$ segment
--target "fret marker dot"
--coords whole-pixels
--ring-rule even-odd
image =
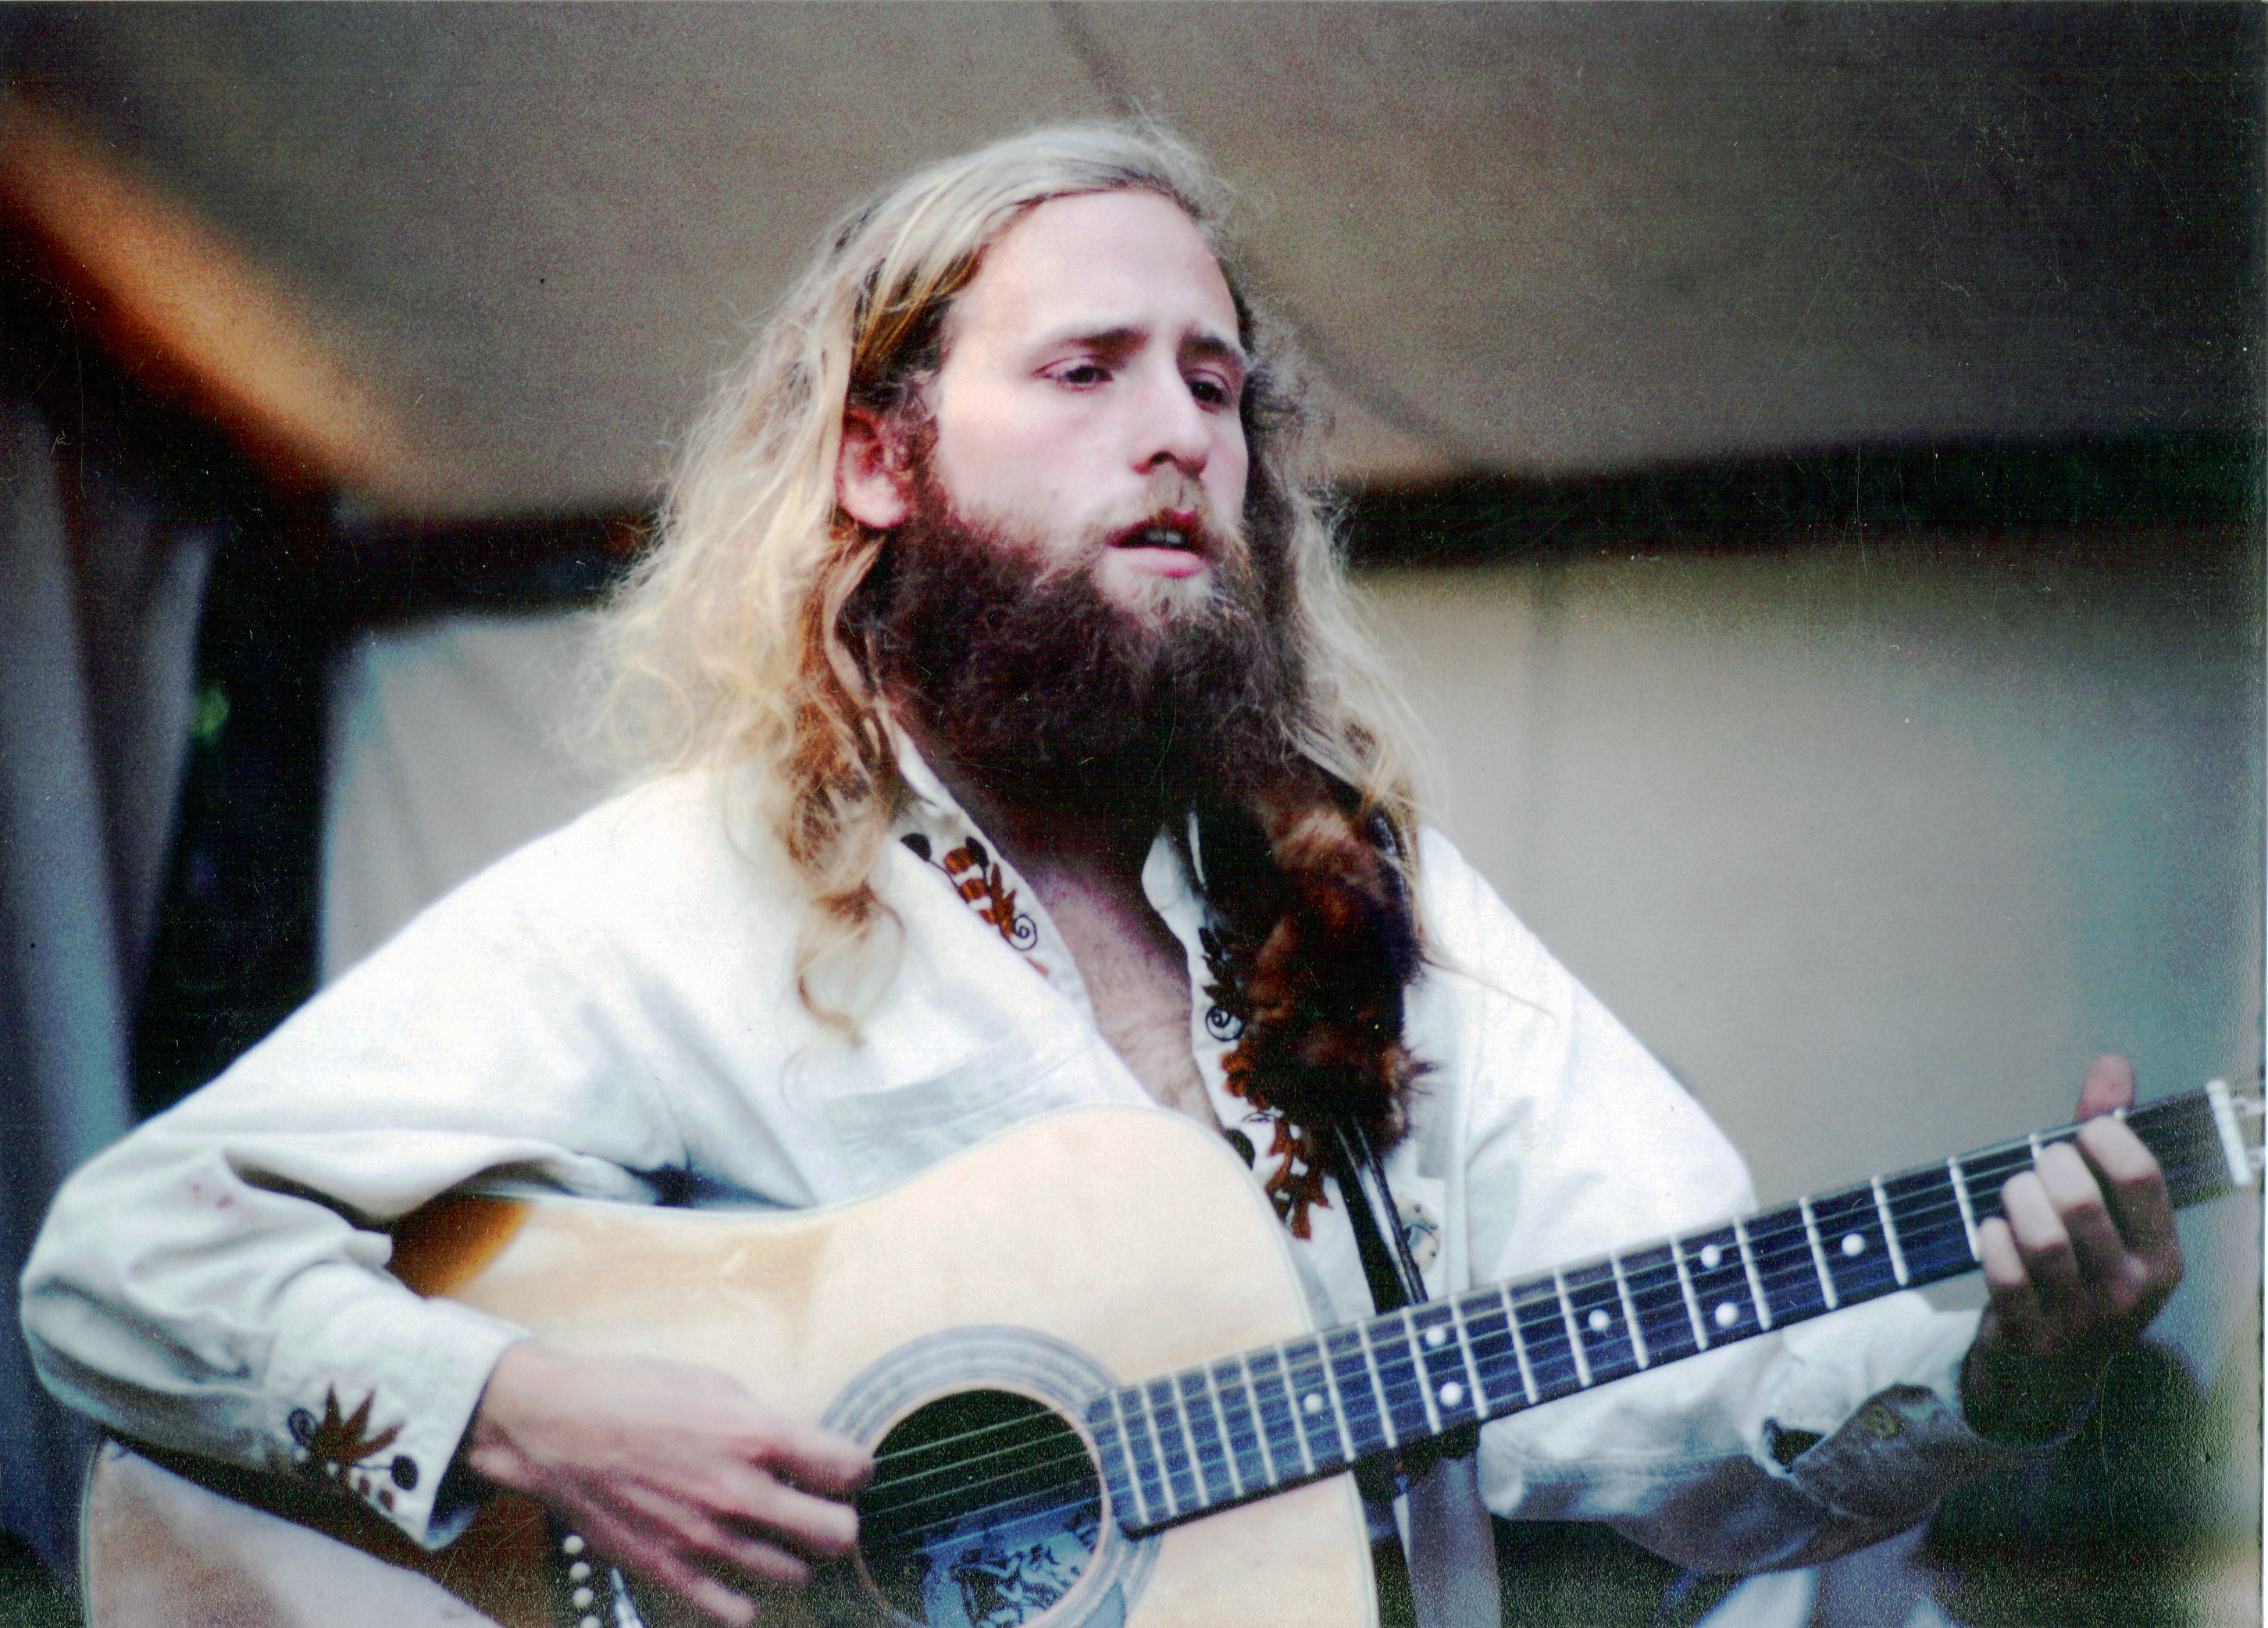
[[[1463,1394],[1462,1385],[1455,1382],[1443,1383],[1438,1393],[1439,1402],[1446,1407],[1457,1405]]]
[[[1424,1336],[1424,1342],[1428,1348],[1438,1349],[1444,1344],[1447,1337],[1445,1330],[1438,1325],[1425,1330]]]
[[[1866,1241],[1861,1234],[1854,1233],[1846,1235],[1841,1241],[1841,1250],[1846,1258],[1855,1258],[1865,1251]]]
[[[1722,1257],[1720,1247],[1713,1243],[1703,1246],[1699,1256],[1700,1263],[1705,1270],[1713,1271],[1719,1265]]]
[[[1302,1400],[1303,1410],[1309,1414],[1314,1414],[1322,1412],[1325,1404],[1324,1398],[1321,1393],[1309,1393]]]
[[[1612,1320],[1607,1312],[1602,1309],[1593,1309],[1587,1320],[1588,1328],[1595,1334],[1604,1334],[1612,1327]]]
[[[1714,1312],[1714,1319],[1719,1329],[1730,1329],[1740,1320],[1740,1311],[1734,1302],[1727,1302],[1719,1304]]]

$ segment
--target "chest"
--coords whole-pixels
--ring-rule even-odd
[[[1038,890],[1085,983],[1101,1034],[1152,1097],[1211,1127],[1219,1126],[1191,1048],[1191,982],[1184,948],[1145,902],[1108,888],[1059,878]]]

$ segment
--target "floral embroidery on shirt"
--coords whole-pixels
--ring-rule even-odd
[[[302,1464],[306,1472],[391,1511],[394,1504],[394,1491],[381,1477],[407,1491],[414,1489],[419,1478],[415,1461],[404,1454],[381,1468],[373,1463],[400,1435],[403,1426],[397,1424],[372,1435],[367,1433],[376,1395],[368,1396],[351,1414],[342,1413],[335,1387],[327,1390],[324,1417],[319,1423],[309,1410],[295,1408],[287,1422],[304,1455]]]
[[[1038,929],[1031,915],[1018,911],[1015,891],[1007,884],[1003,866],[973,837],[946,853],[941,861],[932,858],[928,840],[916,832],[902,839],[907,847],[920,858],[936,865],[954,884],[958,892],[980,918],[994,927],[1012,947],[1027,953],[1038,943]]]
[[[1310,1209],[1316,1205],[1329,1206],[1319,1149],[1310,1132],[1288,1121],[1268,1100],[1263,1085],[1254,1078],[1241,1038],[1248,1030],[1249,1015],[1241,986],[1235,977],[1221,937],[1210,928],[1203,928],[1198,936],[1206,967],[1207,1030],[1218,1038],[1236,1039],[1221,1059],[1225,1089],[1270,1120],[1271,1142],[1258,1156],[1274,1163],[1263,1178],[1263,1188],[1279,1216],[1294,1236],[1304,1240],[1311,1237]]]

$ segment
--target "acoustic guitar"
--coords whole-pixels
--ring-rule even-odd
[[[1356,1628],[1376,1622],[1363,1514],[1348,1470],[1478,1424],[1847,1306],[1968,1272],[2002,1184],[2068,1126],[1571,1266],[1322,1331],[1313,1328],[1280,1225],[1246,1170],[1221,1141],[1174,1114],[1104,1107],[1044,1117],[877,1197],[839,1209],[779,1213],[653,1208],[555,1198],[447,1197],[400,1228],[393,1269],[414,1288],[487,1309],[569,1351],[642,1354],[704,1364],[734,1376],[771,1405],[873,1447],[878,1473],[860,1500],[860,1547],[787,1609],[812,1628]],[[495,1498],[459,1542],[430,1554],[339,1493],[110,1444],[97,1456],[83,1525],[85,1596],[92,1628],[501,1624],[510,1628],[621,1628],[672,1619],[525,1500]],[[2182,1204],[2253,1184],[2261,1169],[2261,1103],[2219,1083],[2127,1112]]]

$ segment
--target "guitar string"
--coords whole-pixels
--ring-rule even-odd
[[[2208,1119],[2209,1111],[2202,1098],[2194,1096],[2151,1104],[2129,1116],[2129,1123],[2148,1115],[2145,1125],[2165,1132],[2155,1152],[2171,1183],[2178,1176],[2204,1172],[2207,1177],[2199,1186],[2212,1186],[2211,1175],[2221,1163],[2218,1129]],[[1941,1227],[1948,1230],[1961,1209],[1957,1199],[1951,1203],[1940,1201],[1919,1207],[1900,1218],[1892,1204],[1893,1220],[1900,1227],[1902,1241],[1910,1236],[1922,1238]],[[1560,1297],[1556,1284],[1547,1279],[1523,1285],[1502,1286],[1492,1294],[1483,1292],[1481,1298],[1491,1300],[1500,1294],[1516,1311],[1550,1307],[1557,1309]],[[1028,1417],[1006,1420],[878,1456],[878,1464],[990,1434],[1048,1422]],[[1967,1186],[1989,1177],[1970,1172],[1965,1168],[2021,1154],[2028,1162],[2031,1153],[2030,1140],[2014,1140],[1960,1157]],[[1815,1266],[1808,1258],[1808,1236],[1804,1253],[1793,1255],[1785,1266],[1759,1271],[1767,1284],[1767,1302],[1771,1300],[1770,1287],[1809,1279],[1815,1282]],[[1383,1382],[1378,1387],[1387,1402],[1410,1397],[1425,1386],[1415,1382],[1417,1352],[1410,1348],[1412,1380]],[[1377,1320],[1371,1326],[1374,1337],[1407,1346],[1410,1343],[1406,1326],[1399,1316]],[[1760,1213],[1758,1216],[1743,1217],[1744,1222],[1767,1215],[1779,1218],[1777,1231],[1766,1236],[1774,1241],[1795,1234],[1787,1217],[1800,1212],[1784,1209]],[[1261,1445],[1264,1436],[1255,1433],[1241,1439],[1225,1425],[1220,1434],[1226,1452]],[[1866,1188],[1854,1187],[1822,1196],[1827,1201],[1866,1192]],[[2042,1136],[2043,1144],[2075,1135],[2076,1126]],[[2158,1118],[2174,1121],[2161,1128],[2149,1123]],[[2168,1155],[2182,1155],[2173,1163],[2166,1163]],[[1087,1456],[1080,1447],[1075,1456],[1084,1461]],[[1138,1405],[1147,1411],[1147,1403],[1137,1397]],[[1997,1205],[1997,1191],[1987,1199]],[[1951,1190],[1951,1174],[1947,1172],[1947,1187]],[[1786,1312],[1776,1309],[1776,1317],[1786,1317]],[[899,1485],[914,1477],[898,1477]],[[2011,1175],[2021,1166],[2011,1164]],[[939,1472],[919,1471],[916,1476]]]
[[[902,1542],[917,1533],[954,1531],[976,1514],[995,1524],[1006,1521],[1027,1522],[1099,1505],[1099,1489],[1091,1462],[1075,1436],[1070,1437],[1072,1451],[1011,1467],[1007,1473],[940,1492],[886,1504],[876,1511],[875,1536]],[[1012,1497],[995,1498],[972,1509],[961,1504],[943,1521],[919,1519],[906,1524],[904,1516],[947,1495],[964,1499],[971,1492],[1019,1480],[1027,1484]],[[1171,1470],[1179,1468],[1198,1497],[1198,1508],[1217,1507],[1202,1465],[1174,1454],[1164,1473],[1170,1485]],[[1262,1435],[1225,1427],[1218,1433],[1225,1457],[1252,1458],[1263,1443]],[[2217,1132],[2209,1148],[2204,1137],[2194,1137],[2196,1156],[2182,1161],[2175,1169],[2211,1170],[2218,1162],[2217,1152]],[[962,1434],[969,1437],[1051,1422],[1026,1417]],[[1076,1463],[1080,1472],[1067,1478],[1040,1480],[1040,1474]],[[1812,1274],[1808,1263],[1796,1262],[1775,1281]],[[1410,1396],[1414,1387],[1407,1383],[1381,1385],[1388,1397]],[[998,1458],[1012,1449],[998,1448],[975,1460],[961,1461],[961,1469],[985,1457]],[[937,1473],[934,1470],[900,1478],[895,1486]],[[1937,1214],[1948,1217],[1958,1206],[1934,1206]],[[907,1453],[937,1449],[946,1438]],[[1909,1216],[1907,1230],[1925,1230],[1926,1222],[1920,1227]],[[2161,1156],[2175,1150],[2161,1148]]]
[[[1911,1212],[1899,1220],[1902,1237],[1927,1242],[1926,1235],[1941,1226],[1949,1231],[1952,1220],[1959,1214],[1959,1205],[1940,1202]],[[2219,1164],[2217,1133],[2206,1126],[2184,1140],[2191,1142],[2193,1156],[2169,1168],[2169,1177],[2195,1171],[2213,1172]],[[1556,1286],[1546,1280],[1527,1285],[1511,1286],[1499,1291],[1519,1310],[1549,1308],[1556,1312],[1558,1301]],[[1815,1278],[1815,1268],[1805,1256],[1799,1253],[1780,1268],[1770,1268],[1760,1273],[1771,1287]],[[1005,1421],[902,1451],[908,1453],[933,1451],[945,1445],[992,1433],[1024,1427],[1034,1422],[1028,1419]],[[1384,1330],[1373,1328],[1373,1338],[1407,1344],[1407,1336],[1399,1319],[1388,1319]],[[1417,1389],[1413,1360],[1412,1379],[1383,1386],[1388,1400],[1410,1397]],[[1224,1439],[1232,1449],[1242,1445],[1233,1430],[1223,1430]],[[1255,1434],[1248,1438],[1255,1446],[1263,1438]],[[2161,1147],[2160,1157],[2176,1150]],[[1794,1228],[1783,1225],[1782,1233],[1792,1234]],[[1138,1397],[1137,1404],[1146,1410],[1147,1404]],[[883,1455],[884,1462],[900,1455]]]
[[[1099,1491],[1091,1461],[1075,1436],[1069,1436],[1073,1451],[1013,1467],[1008,1475],[993,1477],[990,1482],[953,1489],[960,1494],[1019,1478],[1028,1485],[1012,1498],[993,1500],[976,1512],[958,1510],[946,1522],[922,1521],[902,1525],[903,1515],[947,1494],[932,1494],[885,1506],[878,1514],[899,1518],[900,1525],[880,1521],[882,1536],[902,1540],[912,1533],[954,1529],[976,1513],[996,1518],[1002,1512],[1020,1511],[1012,1517],[1022,1522],[1099,1505]],[[2192,1113],[2183,1122],[2158,1127],[2154,1150],[2171,1185],[2182,1190],[2188,1178],[2197,1178],[2197,1192],[2219,1185],[2222,1155],[2218,1128]],[[1774,1217],[1773,1229],[1762,1235],[1766,1249],[1791,1254],[1785,1265],[1760,1274],[1773,1287],[1817,1278],[1815,1261],[1804,1259],[1809,1250],[1809,1228],[1805,1229],[1802,1253],[1790,1253],[1789,1242],[1796,1232],[1789,1211],[1767,1213]],[[1999,1162],[2011,1176],[2030,1161],[2032,1148],[2029,1139],[1960,1158],[1962,1185],[1969,1189],[2001,1173],[1992,1166]],[[1926,1243],[1934,1228],[1948,1227],[1960,1208],[1957,1199],[1949,1205],[1940,1200],[1899,1215],[1893,1205],[1892,1222],[1904,1234]],[[1208,1427],[1205,1435],[1220,1442],[1223,1458],[1257,1463],[1263,1434],[1227,1425],[1225,1418],[1219,1432]],[[1202,1463],[1171,1454],[1160,1472],[1170,1491],[1174,1472],[1177,1469],[1200,1500],[1198,1507],[1216,1507]],[[1408,1398],[1416,1388],[1416,1352],[1407,1348],[1409,1377],[1398,1382],[1381,1377],[1374,1388],[1390,1409],[1393,1400]],[[1409,1325],[1398,1317],[1380,1320],[1373,1337],[1407,1343]],[[1498,1291],[1514,1309],[1543,1305],[1547,1297],[1535,1294],[1521,1302],[1517,1288]],[[1069,1479],[1039,1481],[1037,1473],[1077,1463],[1080,1472]],[[1002,1422],[980,1432],[962,1433],[969,1437],[1048,1422],[1028,1419]],[[1071,1493],[1070,1500],[1028,1507],[1035,1500],[1064,1492]],[[1855,1188],[1826,1197],[1828,1202],[1864,1193],[1867,1190]],[[898,1486],[939,1472],[926,1470],[899,1479]],[[1987,1203],[1997,1206],[1997,1190],[1983,1195]],[[2042,1138],[2043,1143],[2064,1139],[2070,1132]],[[942,1441],[906,1451],[936,1450]],[[1555,1306],[1559,1297],[1554,1284],[1549,1300]],[[1011,1449],[1000,1448],[984,1456],[998,1457]],[[1188,1405],[1176,1387],[1176,1404]],[[1948,1170],[1946,1184],[1950,1192],[1954,1177]],[[1316,1358],[1325,1355],[1319,1343]],[[1978,1206],[1972,1193],[1972,1210]]]

